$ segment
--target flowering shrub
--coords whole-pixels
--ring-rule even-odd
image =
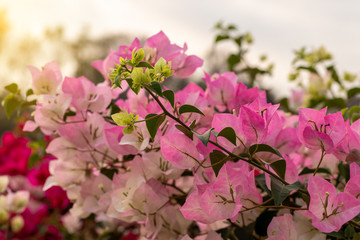
[[[30,66],[33,80],[33,90],[29,90],[24,99],[15,84],[7,86],[10,93],[5,100],[5,108],[10,115],[13,111],[11,107],[37,102],[33,120],[27,120],[24,131],[33,131],[38,128],[43,134],[54,136],[45,151],[56,158],[48,163],[50,175],[44,185],[44,191],[58,185],[65,191],[72,204],[69,217],[75,223],[64,225],[70,233],[81,230],[81,219],[95,219],[97,233],[104,238],[119,230],[129,239],[189,239],[258,239],[266,237],[270,239],[318,239],[359,237],[360,228],[358,215],[360,211],[360,173],[359,158],[360,142],[359,120],[353,122],[345,121],[340,112],[327,114],[327,107],[320,110],[301,108],[297,116],[279,110],[279,104],[266,103],[266,91],[246,87],[232,71],[211,75],[205,73],[204,80],[207,87],[205,91],[195,84],[191,83],[177,93],[161,85],[169,76],[188,77],[202,64],[202,60],[195,56],[185,54],[186,48],[171,43],[164,33],[160,32],[146,40],[143,47],[137,39],[129,46],[120,46],[118,50],[110,53],[106,59],[93,64],[105,77],[104,83],[96,85],[84,77],[63,77],[55,61],[48,64],[41,70]],[[32,183],[42,182],[44,169],[40,167],[29,179]],[[52,203],[58,207],[64,206],[53,198]]]

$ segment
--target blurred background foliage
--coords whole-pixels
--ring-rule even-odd
[[[296,113],[299,107],[310,107],[319,109],[327,106],[332,111],[342,110],[345,118],[354,121],[359,118],[359,106],[360,81],[357,75],[347,71],[340,73],[337,69],[332,54],[322,46],[312,49],[304,47],[294,51],[294,56],[289,75],[289,81],[293,82],[296,87],[288,98],[279,99],[276,93],[266,88],[263,83],[271,78],[274,65],[265,54],[258,56],[257,61],[250,61],[248,55],[255,38],[248,32],[241,32],[236,25],[219,22],[214,26],[214,44],[210,48],[204,60],[204,70],[210,74],[231,71],[235,72],[243,83],[249,87],[258,87],[267,91],[268,100],[273,103],[280,102],[282,109],[288,112]],[[117,49],[119,45],[129,45],[134,37],[124,33],[116,33],[92,38],[89,34],[90,28],[84,26],[81,32],[73,40],[66,39],[66,29],[60,26],[44,29],[42,35],[36,37],[25,33],[18,38],[14,38],[10,35],[11,29],[11,23],[7,20],[6,9],[0,9],[0,101],[2,102],[8,92],[4,91],[4,87],[12,82],[18,83],[24,96],[26,90],[30,87],[31,77],[26,67],[28,65],[39,67],[53,60],[57,61],[64,75],[77,77],[84,76],[96,83],[103,81],[102,75],[90,65],[93,61],[105,58],[111,49]],[[11,130],[14,126],[15,115],[10,119],[5,118],[4,109],[0,107],[0,135],[6,130]],[[183,88],[188,81],[195,81],[204,87],[204,82],[198,77],[179,81],[167,81],[166,85],[174,90]],[[145,38],[140,36],[140,41],[143,42]]]
[[[69,40],[65,38],[65,28],[61,26],[57,26],[43,30],[43,34],[38,38],[29,34],[25,34],[20,37],[15,39],[9,34],[11,30],[11,23],[7,21],[6,9],[0,9],[0,102],[2,102],[7,93],[4,89],[5,86],[13,82],[17,83],[21,90],[21,94],[25,94],[26,89],[31,88],[31,75],[25,66],[32,65],[39,68],[52,60],[56,60],[63,72],[63,75],[72,76],[84,76],[96,83],[103,81],[102,75],[90,65],[93,61],[105,58],[111,49],[117,49],[120,44],[130,44],[133,38],[126,34],[116,34],[101,36],[95,39],[88,36],[89,29],[85,26],[81,33],[73,40]],[[0,107],[0,135],[5,131],[13,128],[16,115],[9,119],[6,118],[3,107]]]

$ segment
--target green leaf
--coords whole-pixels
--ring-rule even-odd
[[[339,108],[341,109],[346,107],[346,103],[344,99],[342,98],[335,98],[331,99],[326,99],[325,101],[325,105],[329,107],[330,108]]]
[[[31,156],[28,161],[28,169],[29,169],[33,168],[36,163],[42,160],[41,156],[35,153],[36,154],[31,155]]]
[[[327,236],[335,237],[337,239],[345,239],[344,233],[341,229],[340,231],[336,232],[335,231],[330,233],[326,233]]]
[[[152,69],[155,68],[149,63],[144,61],[139,63],[135,66],[138,67],[144,67]]]
[[[21,100],[15,95],[13,93],[9,93],[4,99],[4,105],[5,113],[8,119],[11,117],[11,116],[17,109],[20,105],[21,104]]]
[[[231,38],[227,35],[217,35],[215,41],[216,42],[217,42]]]
[[[243,38],[245,37],[241,35],[241,36],[238,37],[234,39],[234,42],[239,46],[237,47],[241,47]]]
[[[157,82],[156,81],[152,81],[150,84],[151,89],[154,90],[155,93],[161,97],[162,97],[162,89],[161,85]]]
[[[27,107],[36,105],[37,101],[35,100],[31,100],[33,101],[26,101],[21,104],[21,110],[22,110]]]
[[[299,177],[301,175],[310,174],[314,173],[315,169],[311,169],[311,168],[306,167],[299,173]],[[319,168],[317,171],[317,173],[325,173],[331,175],[333,174],[331,172],[330,169],[326,168]]]
[[[225,138],[229,141],[234,145],[236,146],[236,134],[233,128],[229,127],[226,127],[220,131],[217,135],[218,138],[220,136]]]
[[[231,24],[230,24],[227,26],[227,30],[236,30],[237,29],[235,25]]]
[[[266,191],[269,196],[272,196],[272,194],[268,187],[267,186],[265,176],[265,174],[264,173],[257,175],[255,178],[255,179],[263,190]]]
[[[179,108],[179,114],[181,114],[191,112],[197,113],[202,115],[205,116],[199,109],[194,106],[185,104],[183,105]]]
[[[233,71],[235,65],[241,62],[241,57],[238,55],[232,54],[228,57],[227,61],[229,68],[230,71]]]
[[[281,182],[277,179],[272,176],[270,176],[271,180],[271,190],[275,205],[278,206],[287,198],[292,191],[300,189],[302,186],[300,182],[298,181],[295,182],[295,183],[288,185],[286,185]]]
[[[359,87],[355,87],[353,88],[352,88],[347,91],[347,95],[348,99],[349,99],[360,93],[360,89]]]
[[[162,92],[163,96],[168,100],[173,108],[174,108],[175,101],[174,92],[171,90],[166,90]]]
[[[210,138],[211,132],[214,128],[211,128],[201,135],[195,132],[194,133],[200,140],[206,147],[208,143]]]
[[[118,170],[115,168],[110,169],[106,168],[101,168],[100,173],[106,176],[111,180],[112,180],[115,173],[118,173]]]
[[[283,158],[282,160],[279,160],[274,162],[270,164],[270,166],[278,175],[280,177],[283,179],[285,179],[286,167],[286,162]]]
[[[164,121],[166,117],[164,114],[156,115],[158,114],[149,114],[145,117],[146,123],[146,125],[149,133],[152,139],[153,141],[155,137],[159,127]],[[152,119],[149,119],[150,118]]]
[[[350,117],[355,113],[360,111],[360,106],[354,106],[350,108],[348,112],[349,117]]]
[[[119,75],[118,74],[115,78],[114,83],[115,85],[121,89],[122,89],[121,84],[121,76]],[[130,87],[130,82],[129,84],[130,79],[128,82],[128,83]],[[132,79],[131,81],[131,86],[132,84]]]
[[[129,86],[134,92],[136,95],[138,94],[140,89],[140,85],[138,85],[134,86],[133,81],[132,79],[126,79],[127,82]]]
[[[345,163],[341,162],[338,165],[339,173],[339,177],[340,177],[344,178],[346,182],[348,182],[350,178],[350,168],[348,164],[343,164]]]
[[[218,174],[220,170],[225,163],[229,156],[218,150],[214,150],[209,154],[212,167],[216,176],[218,176]]]
[[[193,120],[191,124],[190,123],[189,128],[193,130],[195,128],[196,124],[196,120]]]
[[[345,229],[344,234],[346,238],[353,239],[355,232],[354,228],[352,226],[348,225],[347,226]]]
[[[189,130],[183,126],[178,124],[175,125],[175,126],[178,130],[182,132],[192,140],[193,140],[193,133]]]
[[[355,113],[352,115],[351,122],[354,122],[358,120],[359,118],[360,120],[360,114]]]
[[[334,81],[335,79],[335,83],[336,81],[341,87],[342,85],[342,83],[341,83],[338,75],[336,70],[334,66],[330,65],[332,66],[328,66],[327,69],[327,70],[331,72],[331,76]]]
[[[284,158],[283,157],[280,152],[276,149],[268,145],[264,144],[255,144],[251,146],[250,145],[249,152],[251,156],[258,152],[269,152],[274,154],[282,158]]]
[[[26,92],[26,97],[27,97],[34,94],[34,93],[32,89],[28,89]]]
[[[18,92],[18,85],[16,83],[12,83],[4,87],[6,90],[14,94],[17,94]]]
[[[309,66],[300,66],[295,69],[297,70],[306,70],[315,74],[317,74],[317,70],[313,67]]]

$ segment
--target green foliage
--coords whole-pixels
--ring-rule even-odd
[[[249,150],[249,154],[252,155],[253,155],[258,152],[269,152],[274,154],[282,158],[284,158],[283,157],[280,152],[276,149],[268,145],[264,144],[255,144],[251,146],[250,146]]]
[[[252,35],[248,32],[244,33],[240,33],[235,25],[231,24],[225,26],[222,22],[218,22],[215,26],[215,29],[217,32],[214,43],[218,44],[225,41],[233,43],[237,48],[234,52],[230,53],[227,59],[227,69],[236,73],[237,74],[245,74],[249,85],[252,87],[255,85],[255,81],[260,77],[266,75],[271,75],[273,66],[273,64],[269,64],[265,67],[260,67],[260,65],[250,65],[246,58],[250,46],[254,41]],[[263,64],[266,60],[266,55],[261,55],[259,59]]]
[[[315,171],[315,169],[310,169],[312,168],[305,167],[299,174],[299,176],[307,174],[313,174]],[[318,168],[317,173],[323,173],[327,174],[332,175],[331,171],[329,170],[331,169],[325,168]]]
[[[339,74],[339,72],[335,66],[332,55],[322,46],[315,49],[309,49],[303,46],[301,49],[294,51],[295,56],[292,62],[293,68],[289,76],[289,80],[295,82],[300,87],[305,94],[304,99],[306,99],[301,107],[315,108],[319,109],[326,106],[334,111],[338,111],[344,108],[351,106],[349,100],[354,97],[360,92],[360,88],[356,87],[350,87],[358,80],[357,75],[345,71],[343,74]],[[287,111],[296,113],[297,109],[290,109],[286,98],[282,100],[282,107]],[[345,94],[348,98],[343,98]]]
[[[153,141],[159,128],[166,118],[167,117],[163,114],[149,114],[145,117],[146,123],[146,125],[149,133],[152,139]]]
[[[180,131],[183,133],[192,140],[193,140],[193,132],[188,129],[185,127],[181,125],[177,124],[174,126]]]
[[[218,150],[213,150],[210,154],[210,158],[212,169],[213,169],[216,176],[218,176],[218,174],[223,165],[225,164],[227,159],[229,158],[228,155],[227,155],[222,152]]]
[[[197,113],[202,115],[205,116],[199,109],[194,106],[186,104],[182,105],[179,109],[179,114],[188,113]]]
[[[4,99],[2,103],[4,107],[5,113],[8,119],[17,111],[23,110],[25,108],[31,106],[36,105],[36,100],[29,101],[27,98],[33,94],[33,91],[30,89],[26,91],[26,96],[25,98],[22,96],[17,84],[15,82],[4,87],[9,93],[8,94]]]
[[[300,182],[298,181],[295,182],[295,183],[288,185],[286,185],[281,182],[277,179],[271,176],[270,175],[271,181],[271,190],[275,205],[278,206],[287,198],[292,191],[300,189],[302,186]]]
[[[170,103],[173,108],[174,108],[175,100],[174,92],[171,90],[166,90],[162,92],[162,94]]]
[[[234,145],[236,146],[236,134],[233,128],[229,127],[226,127],[220,131],[217,135],[217,137],[223,137],[227,139],[229,141]]]
[[[203,134],[199,134],[195,132],[194,133],[205,146],[207,146],[211,135],[211,133],[214,128],[212,128],[208,130],[204,133]]]

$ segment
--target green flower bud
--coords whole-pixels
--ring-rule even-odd
[[[136,49],[134,48],[132,52],[132,58],[131,63],[135,65],[137,64],[145,58],[145,53],[143,49],[141,47],[139,50],[135,51]]]
[[[128,65],[127,64],[127,60],[121,57],[120,57],[119,61],[122,66]]]
[[[123,133],[124,135],[129,134],[130,134],[134,131],[134,127],[136,126],[133,125],[129,125],[123,129]]]
[[[23,227],[24,225],[24,218],[23,220],[22,216],[18,215],[14,217],[11,220],[11,228],[14,233],[15,233],[19,232]]]
[[[267,60],[267,55],[264,54],[260,56],[260,61],[262,61],[262,62]]]
[[[150,83],[152,79],[151,78],[147,72],[144,73],[143,70],[143,68],[134,68],[131,74],[131,78],[133,79],[133,84],[136,85],[141,85],[143,83]]]
[[[252,44],[253,42],[253,38],[251,34],[250,33],[246,33],[244,37],[245,37],[245,41],[249,44]]]
[[[343,77],[345,81],[352,82],[354,82],[357,77],[357,76],[356,74],[352,74],[348,72],[344,72],[344,73]]]
[[[171,62],[166,63],[166,60],[164,58],[160,58],[155,64],[154,68],[156,72],[161,74],[161,75],[165,77],[169,77],[175,72],[171,70]]]

